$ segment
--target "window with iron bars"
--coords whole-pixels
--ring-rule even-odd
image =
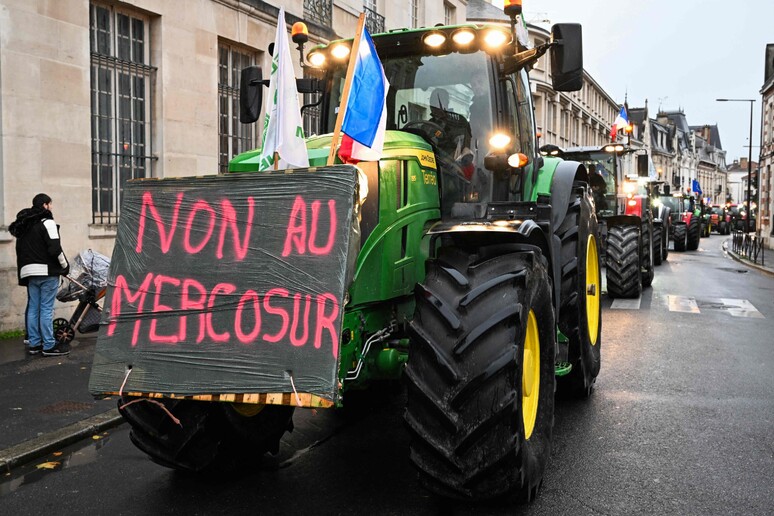
[[[306,106],[302,111],[303,119],[304,133],[306,137],[314,136],[320,134],[320,117],[321,113],[319,103],[323,94],[316,92],[314,93],[304,93],[302,106]],[[304,77],[312,77],[305,72]]]
[[[304,15],[305,19],[318,24],[324,27],[332,28],[332,0],[304,0]]]
[[[452,25],[456,23],[456,9],[454,5],[448,3],[444,3],[444,25]]]
[[[411,28],[415,28],[419,27],[419,4],[420,0],[410,0],[410,16]]]
[[[240,75],[243,68],[254,65],[256,60],[256,53],[236,47],[224,42],[219,42],[219,75],[218,84],[219,106],[219,157],[218,162],[219,172],[224,173],[228,171],[228,163],[233,156],[254,148],[258,145],[256,134],[256,124],[242,124],[239,120],[240,107],[239,102]]]
[[[118,222],[123,188],[127,180],[153,176],[153,166],[156,158],[152,156],[152,85],[156,70],[150,63],[149,19],[141,15],[117,9],[111,6],[90,4],[91,94],[92,203],[93,222],[99,224],[114,224]]]

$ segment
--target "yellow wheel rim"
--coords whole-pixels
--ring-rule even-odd
[[[534,312],[530,310],[527,321],[527,326],[524,344],[522,368],[522,411],[524,427],[524,439],[529,439],[534,429],[538,410],[538,406],[540,379],[540,343],[537,322]]]
[[[589,340],[592,346],[597,344],[600,315],[600,300],[601,290],[598,255],[596,240],[594,236],[590,235],[587,242],[586,257],[586,311]]]
[[[265,405],[261,404],[239,403],[232,403],[232,408],[239,414],[244,417],[253,417],[260,413],[264,409]]]

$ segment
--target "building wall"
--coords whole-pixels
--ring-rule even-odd
[[[60,226],[64,249],[71,261],[81,250],[92,249],[111,256],[116,225],[92,223],[91,130],[91,95],[90,2],[86,0],[0,0],[0,331],[21,327],[26,291],[17,285],[14,240],[6,230],[18,211],[29,206],[34,195],[42,191],[53,197],[53,213]],[[275,39],[276,17],[266,12],[266,2],[228,0],[135,0],[102,4],[145,19],[149,25],[151,65],[157,68],[152,84],[154,177],[214,174],[218,169],[218,46],[222,40],[256,53],[264,71],[269,69],[268,45]],[[353,32],[362,3],[352,0],[334,3],[334,18],[348,35]],[[284,4],[288,15],[304,18],[303,2],[289,0],[270,4]],[[72,307],[57,305],[57,315],[66,315]],[[325,40],[312,34],[311,43]],[[296,62],[298,77],[302,73]]]
[[[774,249],[774,75],[768,78],[766,86],[762,90],[762,116],[759,179],[760,183],[758,228],[767,248]],[[774,45],[769,45],[770,51],[768,55],[770,62],[766,72],[771,75],[774,67]]]
[[[24,289],[17,286],[14,240],[6,230],[18,211],[30,206],[33,196],[41,191],[53,196],[53,211],[60,226],[64,249],[70,260],[81,251],[89,248],[111,256],[116,226],[108,223],[94,223],[92,209],[92,177],[90,5],[90,0],[0,0],[0,332],[21,327],[26,297]],[[212,174],[218,172],[219,130],[219,43],[226,43],[254,55],[265,71],[270,69],[268,46],[275,39],[277,7],[285,6],[287,21],[307,18],[304,0],[107,0],[95,2],[146,20],[150,39],[150,63],[155,69],[152,85],[152,128],[153,177],[166,177]],[[309,46],[353,35],[365,2],[361,0],[332,0],[330,25],[317,32],[311,23]],[[453,7],[458,23],[465,20],[467,0],[417,0],[420,21],[431,24],[444,22],[444,4]],[[409,27],[411,18],[403,2],[376,0],[376,12],[384,16],[386,28]],[[72,307],[57,303],[57,316],[68,316]],[[290,45],[298,77],[302,76],[294,43]]]

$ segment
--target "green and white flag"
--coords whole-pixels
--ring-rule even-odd
[[[520,45],[528,49],[532,48],[529,38],[529,34],[527,26],[523,14],[521,14],[516,22],[516,31],[517,39]]]
[[[308,167],[309,165],[295,78],[286,29],[284,8],[280,8],[272,58],[268,102],[264,123],[262,146],[262,153],[258,170],[266,170],[273,167],[275,151],[279,156],[278,168]]]

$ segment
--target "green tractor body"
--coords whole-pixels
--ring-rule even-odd
[[[340,347],[336,360],[335,389],[320,406],[346,405],[348,392],[365,389],[376,380],[404,379],[409,393],[405,419],[412,436],[411,457],[425,486],[441,495],[474,500],[505,496],[532,499],[540,485],[550,451],[555,386],[573,396],[589,396],[600,366],[601,329],[598,230],[585,167],[578,163],[539,155],[528,70],[538,57],[550,49],[556,90],[579,90],[582,76],[580,25],[561,24],[553,27],[553,43],[532,50],[521,46],[505,27],[471,25],[395,31],[372,36],[390,86],[387,98],[387,131],[381,160],[358,163],[358,186],[354,189],[357,237],[350,240],[354,258],[341,306]],[[293,407],[311,406],[288,385],[279,396],[225,398],[177,397],[163,391],[157,396],[171,413],[179,412],[195,424],[178,429],[155,404],[135,402],[120,409],[132,426],[132,440],[155,461],[177,469],[202,471],[275,450],[283,433],[291,429]],[[339,169],[326,165],[348,62],[335,60],[332,48],[351,44],[351,39],[311,49],[327,58],[307,91],[320,93],[321,135],[307,138],[310,170],[260,172],[260,149],[237,156],[230,164],[228,176],[257,177],[267,174],[303,195],[306,185],[293,179],[318,172],[334,176]],[[441,47],[427,47],[425,37],[431,33],[446,36]],[[469,31],[473,42],[458,47],[451,36]],[[506,36],[502,45],[486,49],[490,32]],[[267,388],[257,378],[250,392],[265,393]],[[135,401],[147,395],[129,387]],[[344,175],[352,174],[352,167],[338,165]],[[261,89],[260,71],[254,87]],[[280,373],[286,365],[272,364]]]

